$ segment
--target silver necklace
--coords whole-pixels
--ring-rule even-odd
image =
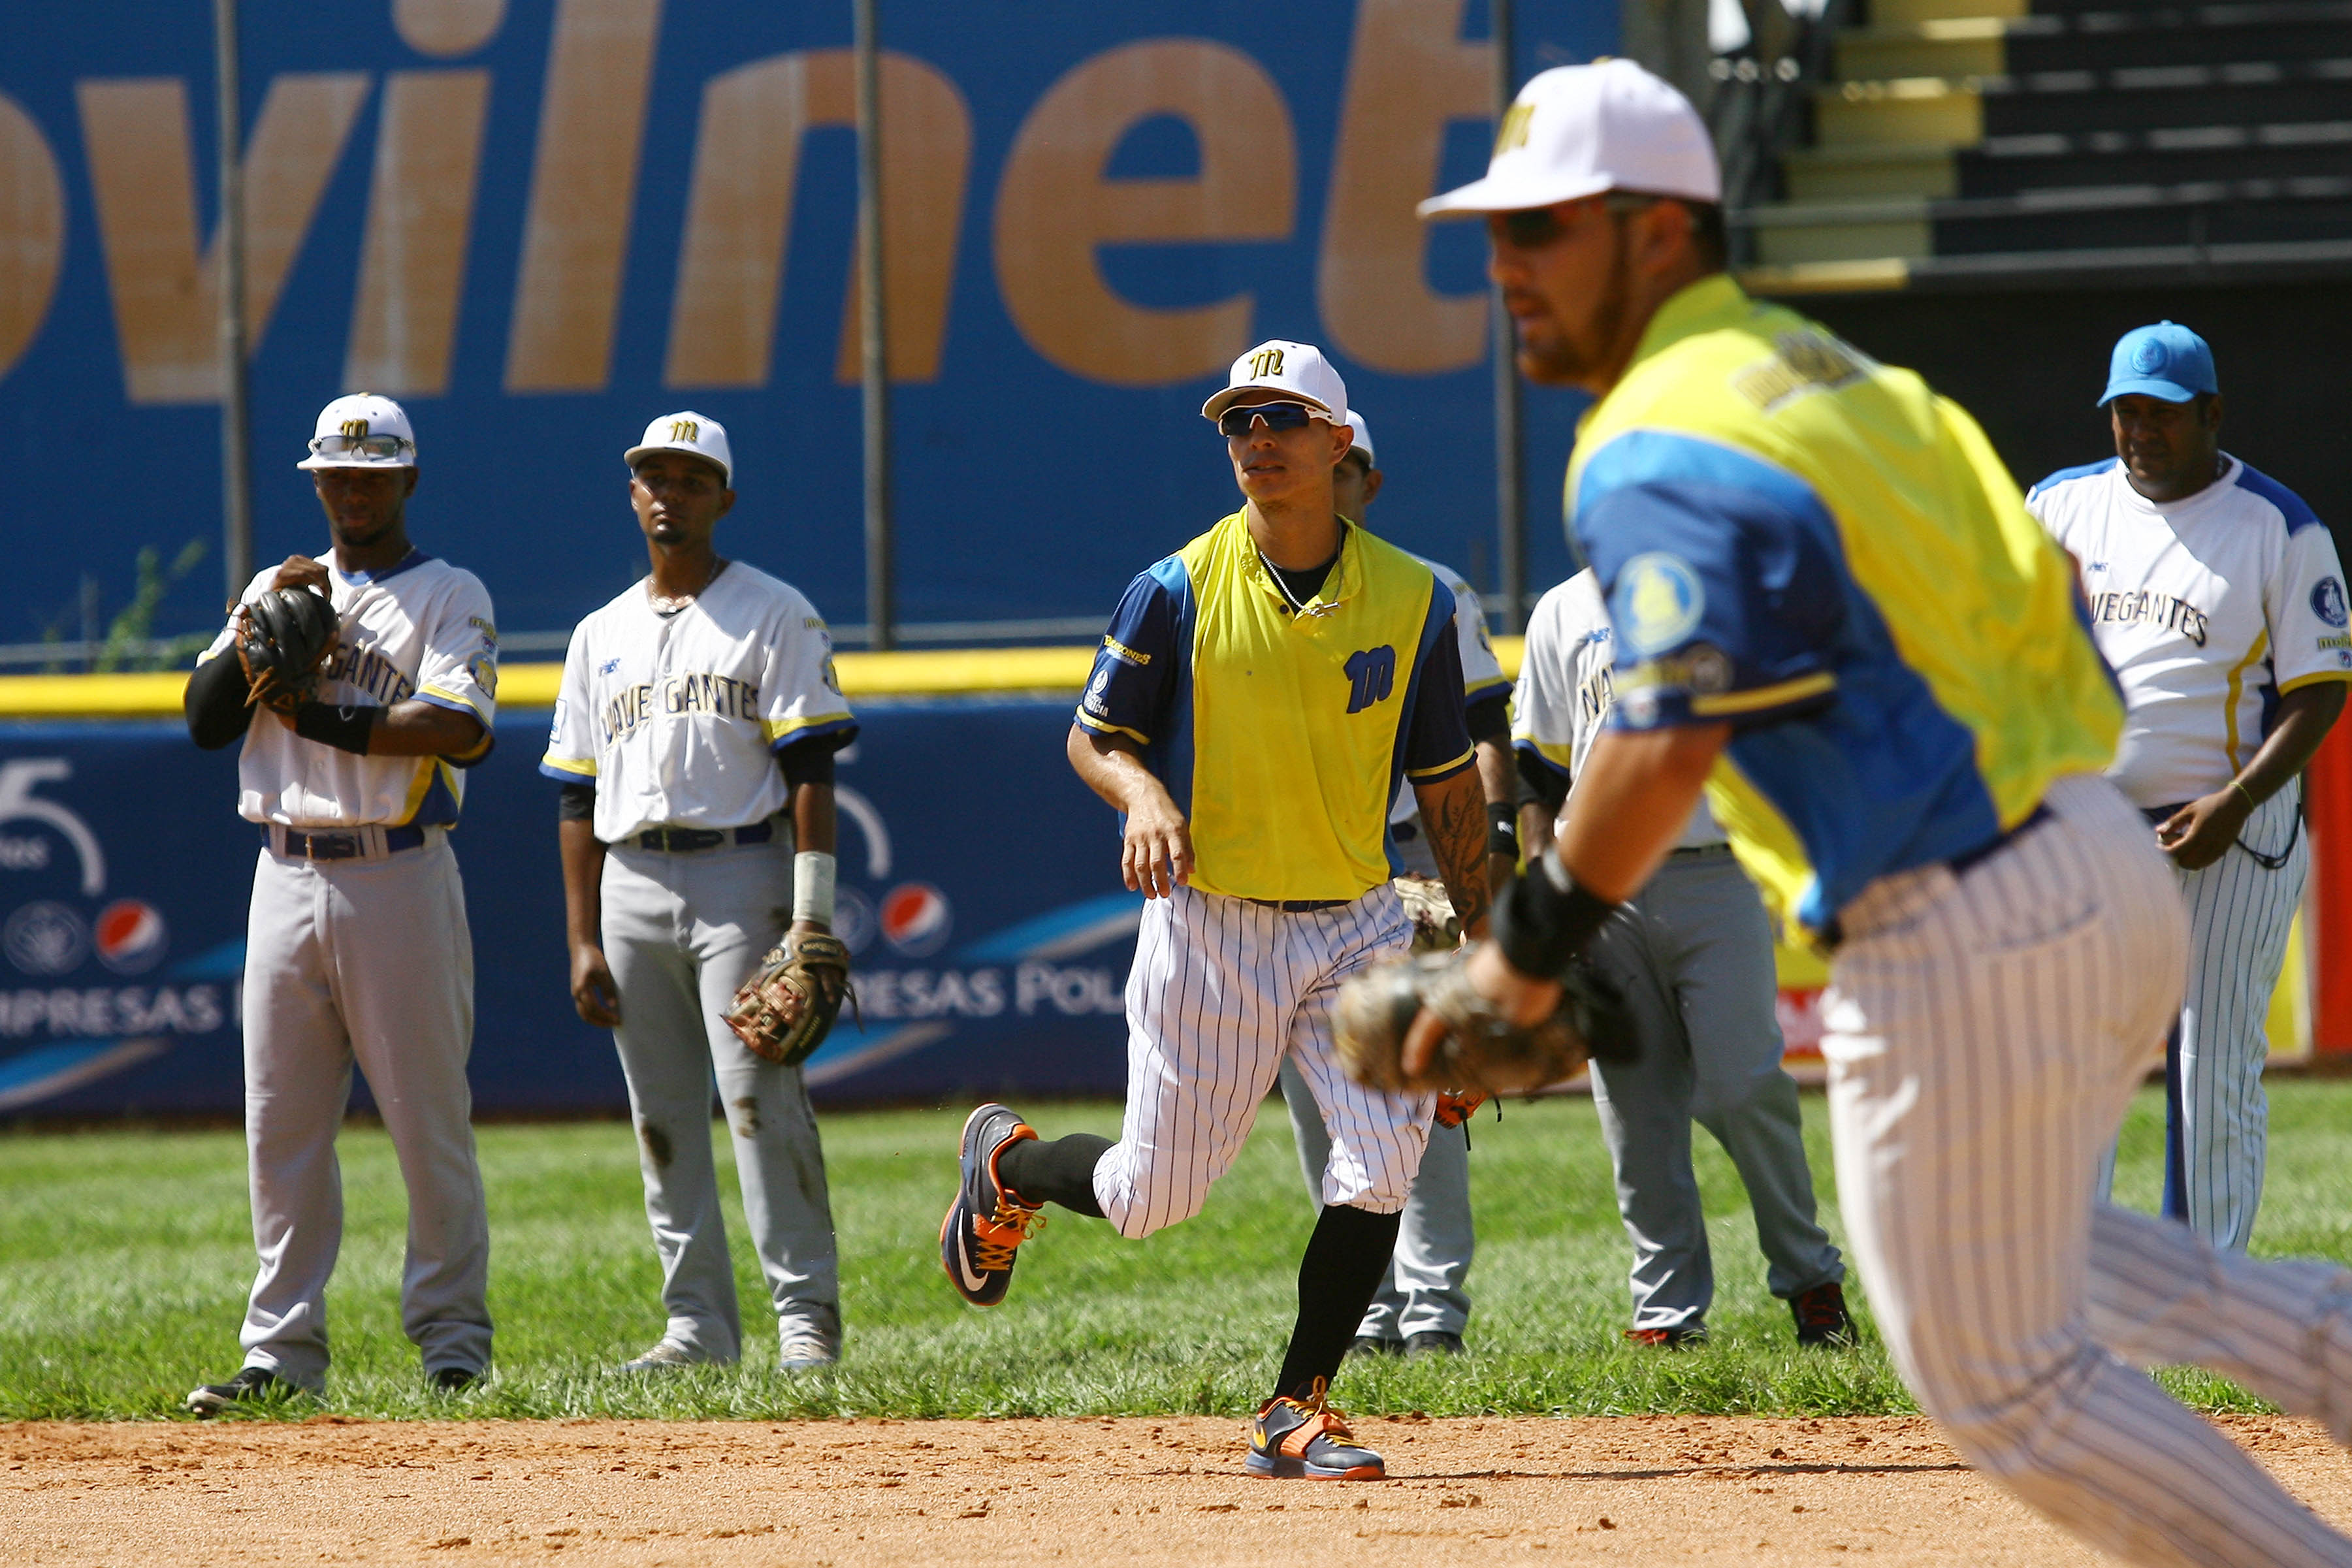
[[[657,615],[673,615],[682,611],[696,601],[701,592],[706,591],[729,563],[721,559],[715,565],[709,576],[695,591],[674,596],[666,596],[654,591],[649,581],[647,594],[651,607]]]
[[[1278,593],[1296,613],[1304,616],[1318,615],[1328,610],[1328,605],[1312,611],[1292,593],[1279,572],[1267,559],[1261,549],[1257,551],[1262,567],[1277,590]],[[1336,570],[1336,557],[1331,569]]]

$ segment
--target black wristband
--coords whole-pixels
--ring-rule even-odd
[[[1618,907],[1578,885],[1559,863],[1556,850],[1536,857],[1527,874],[1513,880],[1493,906],[1492,936],[1507,961],[1524,975],[1542,978],[1555,977],[1586,947]]]
[[[295,708],[294,731],[299,737],[358,755],[367,755],[369,737],[382,709],[374,705],[343,707],[320,703],[302,703]]]
[[[1520,848],[1515,805],[1507,802],[1489,802],[1486,809],[1489,826],[1487,841],[1487,853],[1505,855],[1517,860]]]

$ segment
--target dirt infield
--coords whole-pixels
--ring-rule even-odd
[[[1028,1563],[1043,1559],[1247,1564],[1331,1559],[1355,1563],[1727,1563],[1819,1566],[1831,1554],[1866,1554],[1873,1563],[2089,1563],[2096,1561],[1987,1485],[1918,1418],[1778,1420],[1704,1417],[1367,1419],[1359,1431],[1389,1457],[1392,1479],[1370,1485],[1256,1482],[1239,1474],[1238,1422],[1207,1418],[776,1424],[551,1423],[355,1423],[325,1416],[304,1424],[14,1425],[0,1429],[0,1562],[46,1563],[533,1563],[709,1564]],[[2224,1423],[2298,1494],[2337,1522],[2352,1522],[2352,1462],[2310,1427],[2283,1419]]]

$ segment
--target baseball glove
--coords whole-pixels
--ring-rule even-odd
[[[845,999],[855,1004],[849,982],[850,952],[842,940],[825,933],[789,931],[765,956],[761,969],[740,987],[723,1018],[749,1050],[766,1061],[795,1067],[813,1054],[825,1040]]]
[[[1394,878],[1391,884],[1413,924],[1412,953],[1451,952],[1460,946],[1463,929],[1442,882],[1424,877],[1409,875]]]
[[[315,686],[336,647],[340,632],[339,618],[327,598],[307,588],[275,589],[237,610],[236,650],[248,684],[247,706],[263,706],[290,716],[299,705],[312,697]]]
[[[1462,955],[1423,954],[1375,966],[1350,978],[1342,987],[1335,1009],[1335,1030],[1341,1064],[1359,1083],[1390,1092],[1527,1092],[1571,1077],[1595,1054],[1606,1061],[1631,1060],[1633,1052],[1632,1023],[1613,984],[1581,960],[1562,975],[1560,1002],[1550,1017],[1527,1027],[1511,1024],[1468,981]],[[1445,1022],[1449,1030],[1423,1075],[1408,1079],[1401,1061],[1407,1030],[1423,1007]]]

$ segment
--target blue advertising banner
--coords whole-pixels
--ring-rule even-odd
[[[863,620],[848,5],[726,0],[245,0],[243,38],[257,561],[322,550],[325,532],[298,460],[320,405],[346,389],[396,395],[414,414],[425,477],[411,511],[415,537],[485,579],[513,652],[561,648],[562,633],[643,569],[618,456],[653,416],[689,406],[731,427],[742,498],[720,544],[801,585],[837,624]],[[1198,404],[1238,351],[1272,335],[1323,343],[1371,423],[1389,479],[1375,526],[1491,588],[1495,479],[1483,241],[1475,225],[1421,225],[1413,202],[1481,170],[1490,132],[1484,0],[1140,0],[1117,6],[993,0],[884,0],[883,143],[900,618],[913,622],[1100,621],[1130,575],[1231,508],[1232,477]],[[23,486],[10,505],[12,570],[0,592],[0,644],[101,629],[131,599],[139,551],[209,548],[153,611],[156,634],[215,628],[220,593],[210,7],[92,0],[13,9],[0,67],[0,458],[21,471],[103,458],[106,478],[75,486],[68,529]],[[1538,392],[1529,401],[1531,586],[1566,575],[1556,492],[1580,399]],[[1518,74],[1612,49],[1615,0],[1520,0]]]
[[[841,928],[856,952],[863,1025],[846,1016],[807,1070],[820,1101],[926,1100],[1003,1091],[1118,1094],[1126,1082],[1122,994],[1141,903],[1118,883],[1117,821],[1063,761],[1070,703],[1041,699],[860,705],[861,737],[841,760]],[[246,912],[259,832],[235,817],[235,752],[198,753],[177,724],[0,726],[0,1116],[241,1113],[239,1005]],[[536,773],[548,718],[530,712],[501,715],[497,751],[471,775],[465,817],[453,840],[465,876],[478,977],[472,1078],[478,1108],[489,1113],[625,1112],[627,1100],[608,1034],[579,1022],[569,1000],[552,784]]]

